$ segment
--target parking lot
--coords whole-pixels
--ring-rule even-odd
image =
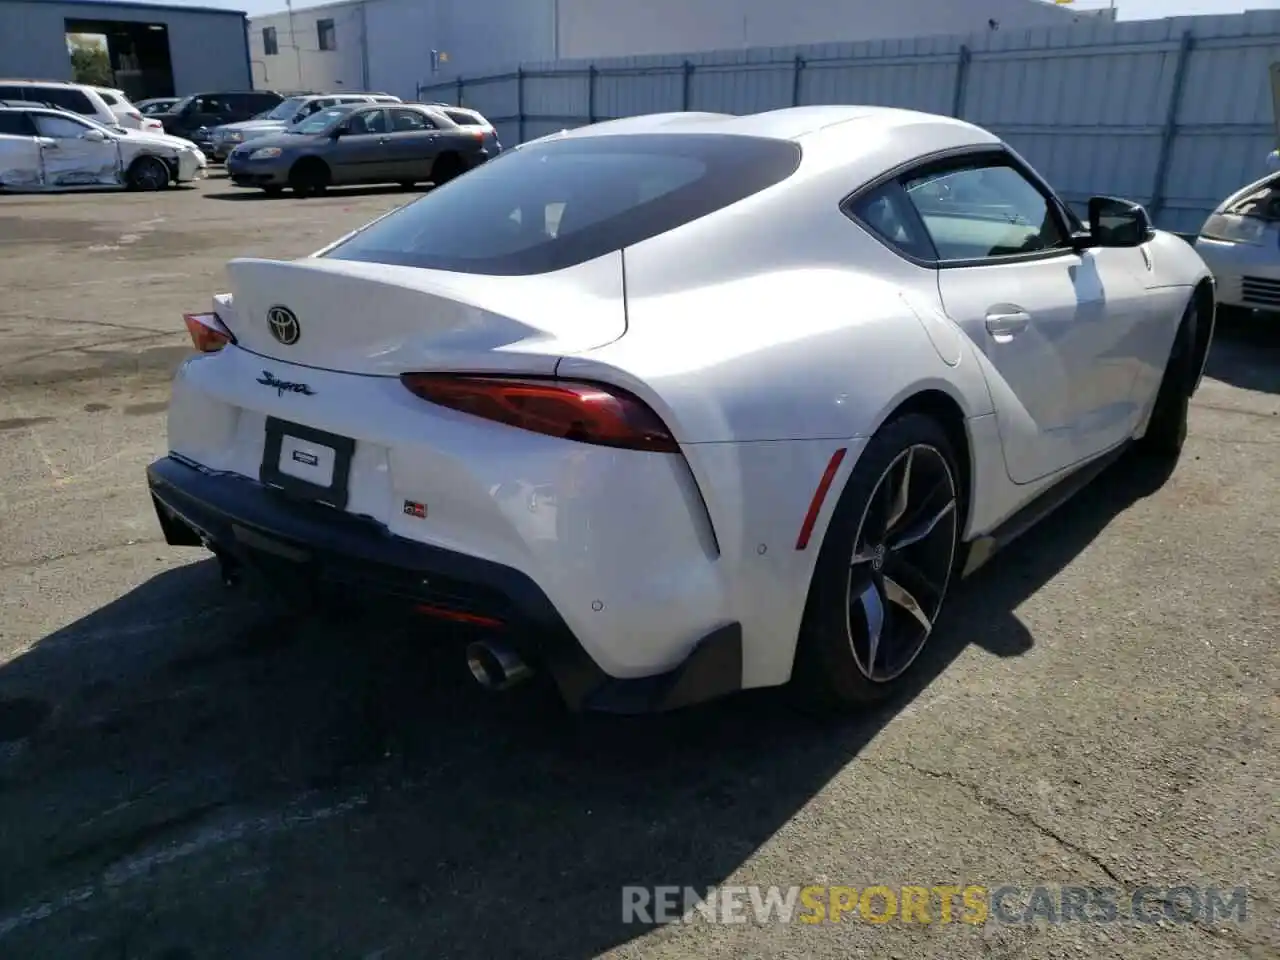
[[[367,614],[341,622],[295,615],[250,592],[225,590],[208,555],[163,544],[144,485],[143,466],[163,452],[168,378],[189,347],[180,314],[206,308],[232,256],[298,257],[413,197],[402,190],[335,191],[322,199],[265,199],[231,188],[219,173],[197,187],[160,193],[0,197],[0,925],[0,956],[30,958],[415,957],[1002,958],[1256,958],[1280,956],[1280,481],[1280,330],[1226,329],[1215,344],[1181,464],[1156,490],[1121,465],[959,589],[911,696],[879,712],[837,723],[804,719],[768,691],[662,718],[570,717],[537,685],[491,696],[471,681],[455,638],[434,627]],[[837,924],[624,924],[622,887],[750,885],[1172,887],[1248,887],[1245,922],[867,922],[854,912]]]

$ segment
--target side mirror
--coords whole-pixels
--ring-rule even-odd
[[[1093,247],[1128,248],[1138,247],[1154,238],[1154,230],[1147,212],[1140,204],[1114,197],[1094,196],[1088,202],[1089,229],[1087,235],[1080,235],[1072,238],[1077,249]]]
[[[106,134],[99,130],[95,129],[88,129],[81,135],[81,139],[87,141],[101,143],[107,139]]]

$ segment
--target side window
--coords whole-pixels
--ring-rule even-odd
[[[113,94],[105,91],[98,91],[99,95],[105,104],[110,107],[120,105],[120,99]]]
[[[0,112],[0,135],[29,137],[34,135],[35,131],[26,114],[16,111]]]
[[[40,136],[62,139],[76,139],[83,135],[89,127],[69,117],[56,116],[49,114],[35,114],[35,120]]]
[[[410,132],[435,129],[435,125],[423,114],[417,111],[405,109],[394,109],[390,111],[392,130],[396,132]]]
[[[386,110],[374,110],[361,113],[353,117],[350,122],[352,134],[383,134],[388,132]]]
[[[0,100],[17,101],[21,101],[27,99],[22,88],[9,86],[0,86]]]
[[[96,115],[97,111],[86,95],[82,92],[73,88],[29,88],[29,95],[27,99],[38,99],[76,113],[92,116]]]
[[[279,51],[278,46],[278,40],[276,28],[272,26],[262,28],[262,35],[264,51],[264,55],[269,56],[273,56],[278,55]]]
[[[983,259],[1052,250],[1065,247],[1067,240],[1054,207],[1042,193],[1015,168],[1002,163],[942,171],[904,179],[905,193],[923,221],[941,261]]]
[[[857,198],[846,211],[885,243],[903,253],[916,259],[932,261],[939,257],[911,207],[911,203],[900,184],[895,180]]]

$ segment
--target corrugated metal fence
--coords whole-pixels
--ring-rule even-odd
[[[661,111],[688,110],[742,114],[802,104],[856,103],[903,107],[962,117],[1002,136],[1039,169],[1074,206],[1099,193],[1124,196],[1147,205],[1159,227],[1194,232],[1224,195],[1264,173],[1264,159],[1276,141],[1268,67],[1280,58],[1280,11],[1261,11],[1235,16],[1197,17],[944,37],[614,59],[526,64],[512,72],[419,87],[419,98],[465,104],[483,111],[498,127],[504,143],[521,142],[560,129],[613,118]]]

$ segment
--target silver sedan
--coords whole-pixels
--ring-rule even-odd
[[[1218,307],[1239,310],[1259,310],[1280,313],[1280,173],[1273,173],[1244,187],[1225,199],[1206,220],[1195,242],[1196,249],[1215,277]]]

